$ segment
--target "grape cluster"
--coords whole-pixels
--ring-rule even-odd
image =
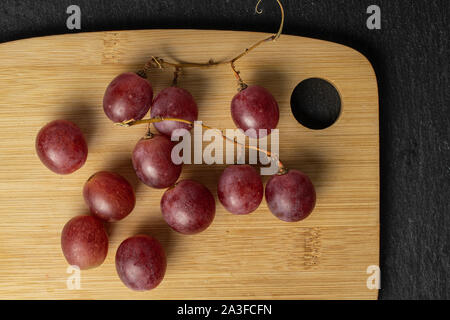
[[[198,106],[193,96],[186,90],[177,86],[176,82],[183,65],[168,63],[158,58],[154,58],[148,65],[167,66],[175,67],[174,84],[153,97],[152,84],[146,79],[147,71],[136,73],[129,72],[118,75],[108,86],[104,94],[103,107],[105,114],[111,121],[127,126],[140,123],[152,123],[159,134],[152,134],[149,128],[144,137],[137,142],[131,156],[133,167],[138,179],[151,188],[166,189],[160,203],[162,217],[173,230],[182,234],[190,235],[202,232],[210,226],[215,216],[216,206],[214,196],[206,186],[194,180],[179,180],[183,165],[173,163],[171,157],[174,144],[170,139],[175,129],[190,130],[194,121],[198,119]],[[61,237],[61,247],[66,260],[72,265],[77,265],[81,270],[100,266],[106,257],[108,249],[108,236],[103,222],[112,222],[122,220],[134,210],[136,200],[133,188],[125,178],[116,173],[102,171],[94,174],[86,182],[83,188],[83,197],[92,215],[84,215],[73,218],[64,226]],[[256,169],[249,165],[229,165],[219,178],[217,187],[218,199],[225,209],[235,215],[249,214],[257,209],[265,196],[268,207],[275,217],[287,222],[295,222],[305,219],[313,211],[316,201],[315,189],[308,176],[297,170],[287,170],[278,159],[279,172],[271,177],[264,188],[261,177]],[[147,235],[137,235],[123,241],[117,250],[115,259],[118,276],[126,286],[134,290],[150,290],[159,285],[164,277],[166,266],[165,252],[158,240]],[[278,34],[259,42],[229,62],[240,86],[238,92],[231,100],[231,116],[236,126],[246,132],[250,138],[258,139],[263,137],[277,127],[279,119],[279,107],[271,93],[262,86],[244,84],[233,63],[264,41],[276,39],[281,33],[281,26]],[[81,131],[74,123],[64,120],[56,120],[43,127],[36,137],[36,151],[43,164],[57,174],[69,174],[82,167],[87,158],[87,143]],[[142,121],[150,109],[151,118]]]
[[[202,232],[213,222],[216,206],[214,197],[207,187],[194,180],[178,180],[183,166],[172,163],[171,154],[174,144],[170,138],[173,131],[178,128],[191,129],[190,125],[184,122],[164,120],[168,118],[192,121],[197,120],[198,108],[194,98],[187,90],[176,87],[170,87],[163,90],[152,101],[153,93],[151,84],[137,74],[125,73],[115,78],[106,89],[103,106],[105,114],[114,122],[142,119],[151,107],[151,118],[161,120],[154,125],[160,134],[147,134],[137,142],[131,157],[135,173],[143,183],[153,188],[167,189],[161,200],[162,217],[173,230],[186,235]],[[62,250],[68,262],[83,269],[97,267],[105,260],[108,248],[108,237],[102,221],[111,222],[122,220],[132,212],[136,201],[133,189],[129,182],[117,173],[101,171],[94,174],[86,182],[83,189],[83,196],[92,216],[85,215],[73,218],[64,227],[61,238]],[[144,235],[138,235],[125,240],[116,252],[116,268],[119,276],[125,285],[134,290],[148,290],[157,286],[163,279],[166,267],[166,259],[164,251],[157,239]],[[55,173],[68,174],[80,168],[87,159],[87,143],[81,131],[74,123],[64,120],[55,120],[41,129],[36,139],[37,153],[43,163]],[[266,201],[271,212],[280,219],[288,222],[299,221],[307,217],[313,210],[316,198],[314,187],[309,178],[299,171],[280,168],[280,172],[269,179],[265,189]],[[219,178],[217,190],[219,200],[226,210],[237,215],[249,214],[258,208],[264,196],[264,187],[260,176],[256,169],[249,165],[229,165]],[[234,122],[242,129],[266,129],[268,133],[277,126],[279,114],[278,106],[274,98],[265,88],[258,86],[249,86],[241,91],[232,99],[231,111]]]

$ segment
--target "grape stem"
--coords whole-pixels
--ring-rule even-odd
[[[266,154],[270,158],[277,161],[278,169],[279,167],[278,174],[283,174],[287,173],[287,169],[284,166],[279,159],[278,155],[271,153],[272,152],[257,147],[239,143],[236,139],[232,139],[228,137],[224,134],[222,130],[215,128],[210,127],[201,123],[202,128],[209,130],[215,130],[219,131],[221,135],[224,140],[229,141],[235,144],[235,145],[239,145],[247,149],[251,149]],[[157,123],[164,121],[173,121],[188,124],[192,127],[196,124],[191,121],[183,119],[175,118],[152,117],[148,119],[134,120],[135,119],[128,120],[121,122],[115,123],[115,125],[125,127],[130,127],[135,125]],[[148,138],[152,138],[149,135]]]
[[[281,35],[283,30],[285,17],[284,9],[280,1],[281,0],[276,0],[280,8],[281,16],[281,21],[279,29],[277,33],[267,38],[260,40],[230,60],[217,62],[211,59],[206,63],[180,63],[168,62],[161,58],[152,56],[152,59],[146,63],[143,70],[139,71],[140,74],[147,74],[148,71],[153,68],[157,68],[162,69],[167,67],[171,67],[175,68],[173,84],[176,85],[181,69],[186,68],[207,68],[220,65],[229,64],[238,83],[240,91],[247,88],[247,84],[242,80],[240,73],[236,68],[235,63],[240,59],[262,44],[268,42],[276,41]],[[263,10],[258,9],[262,0],[258,0],[255,10],[256,14],[261,14]]]

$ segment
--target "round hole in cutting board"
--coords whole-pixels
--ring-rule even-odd
[[[295,118],[299,123],[308,128],[317,130],[327,128],[334,124],[340,115],[341,107],[341,101],[339,93],[331,83],[325,80],[318,78],[310,78],[300,82],[293,91],[291,98],[291,109]]]

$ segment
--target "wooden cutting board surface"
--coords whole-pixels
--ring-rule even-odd
[[[231,58],[267,34],[244,32],[184,30],[145,30],[73,34],[16,41],[0,45],[0,298],[41,299],[375,299],[379,292],[367,288],[367,267],[379,264],[379,136],[377,83],[373,69],[365,57],[352,49],[335,43],[284,35],[276,42],[264,44],[238,62],[237,66],[246,83],[263,85],[272,92],[280,105],[280,157],[287,167],[302,170],[310,176],[317,189],[317,206],[312,215],[304,221],[290,224],[277,219],[269,212],[264,200],[258,210],[248,216],[237,216],[227,213],[218,201],[215,221],[207,231],[193,236],[184,236],[170,230],[161,217],[159,202],[163,191],[151,189],[138,182],[131,165],[130,155],[135,144],[145,131],[144,127],[121,128],[113,126],[102,111],[102,97],[107,84],[119,73],[139,70],[152,55],[174,61],[207,62],[211,57],[217,61]],[[137,190],[137,205],[132,214],[123,221],[109,225],[110,245],[108,257],[100,268],[81,272],[81,290],[67,290],[67,264],[59,247],[62,227],[71,217],[88,212],[82,198],[82,187],[88,177],[98,170],[113,170],[127,177]],[[164,281],[157,289],[142,293],[130,291],[121,283],[115,271],[114,256],[118,246],[125,238],[139,233],[145,233],[158,237],[167,251],[168,267]],[[53,119],[68,119],[78,124],[89,141],[89,157],[84,167],[72,175],[60,176],[51,172],[41,164],[35,152],[35,137],[41,127]],[[236,92],[236,82],[227,65],[206,69],[187,69],[178,84],[189,90],[198,102],[200,119],[207,125],[219,128],[234,128],[229,109],[231,99]],[[339,91],[342,101],[341,115],[335,124],[325,130],[311,130],[298,123],[292,115],[290,104],[291,93],[299,82],[312,76],[329,80]],[[190,165],[184,167],[182,178],[194,178],[204,183],[216,195],[216,183],[225,165]],[[156,93],[171,84],[172,70],[156,70],[150,78]]]

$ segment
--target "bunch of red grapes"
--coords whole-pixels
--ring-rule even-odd
[[[136,176],[150,188],[166,189],[160,203],[162,216],[169,226],[177,232],[188,235],[202,232],[210,226],[215,216],[216,206],[214,196],[206,186],[194,180],[179,180],[183,165],[173,164],[171,154],[175,143],[170,140],[174,130],[183,128],[189,131],[198,117],[198,107],[192,95],[186,90],[174,85],[163,90],[154,98],[151,83],[140,73],[129,73],[120,74],[109,84],[104,95],[103,108],[107,117],[115,123],[124,123],[143,119],[150,109],[151,119],[160,119],[153,124],[159,134],[147,134],[137,142],[131,157]],[[108,236],[103,222],[121,221],[133,211],[136,201],[134,191],[130,183],[117,173],[102,171],[94,174],[84,184],[83,193],[84,199],[92,215],[77,216],[66,223],[62,231],[61,240],[62,251],[68,263],[85,270],[102,265],[108,251]],[[316,200],[315,189],[309,177],[297,170],[288,170],[280,164],[279,172],[271,177],[264,188],[261,177],[256,169],[249,165],[229,165],[219,178],[217,187],[218,199],[226,210],[237,215],[249,214],[258,208],[265,194],[268,207],[277,218],[287,222],[299,221],[308,217],[314,208]],[[163,279],[166,268],[166,256],[163,248],[157,239],[147,235],[137,235],[124,240],[116,251],[115,262],[118,275],[125,285],[134,290],[150,290],[159,285]],[[56,120],[43,127],[36,137],[36,151],[41,161],[52,171],[59,174],[69,174],[81,168],[87,159],[88,147],[82,132],[74,123],[64,120]],[[279,116],[278,104],[270,92],[258,85],[246,86],[238,76],[240,84],[239,92],[231,100],[231,115],[237,127],[247,132],[250,138],[259,139],[277,127]]]

